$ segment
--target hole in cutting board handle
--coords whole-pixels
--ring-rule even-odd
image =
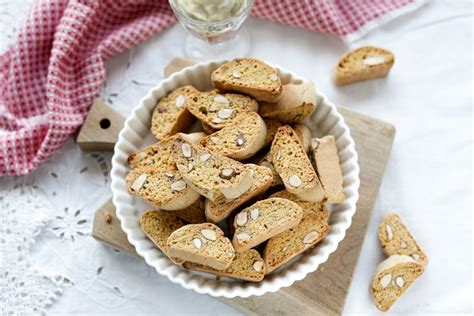
[[[110,127],[111,123],[109,119],[105,118],[101,120],[100,120],[99,124],[102,129],[106,129]]]

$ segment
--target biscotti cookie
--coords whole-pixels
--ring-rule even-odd
[[[324,200],[324,191],[313,167],[301,143],[296,134],[290,126],[287,125],[279,128],[271,147],[271,154],[274,167],[281,177],[286,188],[289,192],[296,195],[301,199],[308,201],[318,202]]]
[[[185,268],[197,271],[209,273],[216,275],[254,282],[259,282],[264,278],[265,272],[265,268],[263,260],[258,252],[258,251],[251,249],[243,253],[236,253],[234,259],[229,267],[224,270],[217,270],[204,265],[189,262],[185,262],[183,265]]]
[[[299,123],[292,125],[292,127],[295,132],[297,136],[300,140],[306,152],[310,152],[309,151],[311,147],[312,134],[311,130],[306,124],[302,123]]]
[[[387,255],[404,255],[411,256],[416,261],[425,266],[428,264],[428,258],[402,220],[396,213],[390,213],[380,223],[378,230],[378,235],[382,248]]]
[[[387,76],[394,63],[394,55],[388,50],[376,47],[369,46],[365,46],[349,52],[341,58],[336,67],[333,78],[336,85],[340,86],[356,82],[368,80]]]
[[[200,264],[205,265],[217,270],[224,270],[230,266],[234,258],[235,252],[229,239],[225,237],[223,231],[216,225],[209,223],[203,223],[201,224],[190,224],[182,227],[171,234],[167,241],[169,255],[183,260]]]
[[[419,276],[423,273],[424,269],[423,265],[417,262],[410,257],[405,255],[392,255],[378,266],[372,282],[372,297],[377,308],[382,311],[387,311],[395,302]]]
[[[253,185],[253,174],[250,167],[244,165],[239,162],[210,151],[199,145],[195,145],[187,142],[181,139],[177,139],[173,145],[174,158],[176,165],[184,180],[197,192],[213,201],[222,196],[228,199],[234,199],[240,196],[248,190]]]
[[[243,252],[254,247],[276,235],[299,224],[303,215],[303,210],[299,205],[289,200],[278,198],[268,198],[270,199],[261,200],[248,207],[240,212],[235,216],[233,225],[235,229],[232,241],[236,252]]]
[[[207,131],[212,131],[211,129],[219,130],[226,125],[232,124],[234,119],[241,113],[248,112],[256,112],[258,109],[258,105],[255,99],[250,97],[238,94],[228,93],[219,94],[218,90],[212,90],[214,91],[202,92],[194,95],[194,96],[187,104],[187,108],[195,117],[199,119]]]
[[[273,178],[272,171],[266,167],[249,164],[248,165],[253,172],[254,181],[249,190],[236,199],[230,200],[223,198],[218,199],[215,201],[206,200],[205,205],[205,214],[208,221],[215,223],[217,223],[224,219],[240,206],[254,197],[264,193],[271,185]]]
[[[279,99],[282,92],[282,84],[277,70],[265,63],[257,59],[251,58],[237,58],[222,65],[212,73],[211,77],[214,87],[222,91],[237,91],[251,96],[260,101],[275,102]]]
[[[183,179],[179,172],[175,169],[163,170],[157,169],[153,167],[139,167],[132,170],[126,177],[127,190],[133,195],[137,196],[147,201],[152,205],[164,210],[179,210],[187,207],[194,203],[201,195],[192,189]]]
[[[165,137],[160,141],[132,154],[128,158],[128,164],[131,168],[135,168],[143,166],[152,166],[161,169],[167,169],[174,166],[175,164],[171,158],[173,142],[179,137],[191,143],[197,144],[207,134],[200,132],[187,134],[183,133],[178,133],[172,136]]]
[[[264,118],[271,118],[287,124],[292,124],[297,122],[301,122],[312,114],[316,108],[316,93],[314,85],[312,82],[308,82],[300,84],[288,84],[283,86],[283,91],[280,100],[276,103],[261,102],[259,108],[259,114]]]
[[[303,215],[302,219],[298,225],[283,232],[269,239],[266,245],[263,253],[266,269],[266,273],[268,274],[283,265],[296,256],[315,246],[318,243],[328,234],[330,227],[326,221],[321,219],[322,208],[325,207],[320,203],[320,210],[314,211],[307,209],[303,209]],[[318,202],[311,202],[316,204]]]
[[[259,162],[258,160],[258,165],[269,168],[272,172],[273,178],[271,185],[271,187],[284,184],[283,183],[283,181],[278,173],[275,169],[272,158],[271,153],[272,152],[268,152]]]
[[[309,211],[315,214],[317,219],[321,221],[327,222],[329,217],[329,212],[327,208],[323,203],[317,202],[305,201],[299,198],[295,195],[285,190],[281,190],[283,191],[276,192],[270,195],[270,199],[274,197],[287,199],[294,202],[300,206],[305,212]]]
[[[205,198],[201,197],[195,202],[189,206],[183,209],[179,210],[173,212],[177,217],[185,222],[193,224],[197,224],[206,222],[204,203]]]
[[[203,138],[200,142],[201,145],[209,150],[234,159],[243,160],[252,156],[261,149],[264,143],[266,135],[266,125],[260,116],[255,112],[250,112],[248,113],[241,113],[233,124],[225,126],[220,130],[210,135]]]
[[[263,147],[265,147],[270,146],[275,136],[278,129],[278,128],[282,126],[282,123],[278,121],[270,119],[266,118],[268,119],[263,119],[265,123],[267,130],[266,136]]]
[[[189,102],[198,91],[193,86],[184,86],[173,91],[159,101],[152,114],[151,129],[152,134],[159,140],[165,136],[174,134],[183,131],[189,127],[194,118],[193,117],[186,107]]]
[[[170,212],[151,210],[143,213],[140,218],[140,225],[146,236],[168,257],[176,264],[181,264],[185,261],[183,260],[169,256],[167,241],[168,237],[176,230],[182,227],[183,223],[178,219],[174,212]]]
[[[343,181],[339,158],[335,138],[332,134],[318,139],[312,139],[311,142],[313,162],[326,196],[327,202],[332,203],[337,203],[341,202],[345,199],[345,195],[343,191]]]

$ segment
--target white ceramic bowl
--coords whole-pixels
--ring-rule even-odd
[[[319,265],[327,260],[330,254],[334,252],[351,224],[352,217],[356,210],[356,203],[358,199],[359,171],[354,143],[348,127],[334,105],[322,94],[317,94],[318,106],[315,112],[307,121],[315,136],[334,135],[338,146],[344,182],[344,192],[347,197],[345,202],[331,206],[330,221],[331,231],[321,243],[273,273],[261,282],[257,283],[237,281],[223,278],[218,282],[214,278],[201,273],[193,272],[174,264],[149,241],[139,226],[139,216],[144,210],[152,208],[127,192],[125,178],[130,169],[127,164],[127,156],[153,142],[150,130],[150,124],[152,112],[158,100],[176,88],[186,85],[192,85],[202,91],[212,88],[210,77],[212,72],[225,61],[197,64],[172,75],[150,91],[140,102],[126,121],[115,146],[111,172],[113,199],[117,215],[121,222],[121,227],[127,235],[129,242],[135,246],[137,253],[141,255],[149,265],[155,268],[159,274],[166,276],[171,282],[179,284],[185,288],[194,290],[199,293],[207,294],[217,297],[248,297],[254,295],[262,295],[268,292],[275,292],[281,288],[290,286],[296,281],[303,279],[307,274],[315,271]],[[283,83],[301,83],[303,79],[286,70],[276,66],[279,71]]]

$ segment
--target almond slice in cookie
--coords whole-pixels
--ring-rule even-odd
[[[378,233],[379,240],[384,252],[388,255],[406,255],[411,257],[416,261],[420,263],[425,267],[428,263],[428,258],[427,256],[413,236],[406,225],[403,221],[400,216],[394,213],[389,213],[380,223]]]
[[[230,266],[234,258],[234,250],[230,241],[219,227],[210,223],[204,223],[200,224],[190,224],[182,227],[176,230],[168,237],[167,241],[168,251],[169,255],[185,261],[208,266],[217,270],[224,270]]]
[[[264,144],[266,133],[266,125],[260,116],[254,112],[240,114],[233,124],[229,125],[218,131],[202,139],[200,143],[204,147],[225,156],[239,160],[246,159],[254,155],[257,151],[261,149]]]
[[[147,201],[152,205],[164,210],[177,210],[185,208],[189,206],[199,199],[199,194],[188,186],[176,169],[163,170],[149,166],[147,167],[139,167],[134,169],[127,175],[126,180],[128,190],[131,194],[139,197]]]
[[[212,201],[222,198],[229,199],[236,199],[249,190],[253,183],[253,175],[249,167],[229,158],[222,156],[218,153],[212,152],[201,146],[188,143],[181,139],[177,139],[174,145],[174,160],[179,171],[185,182],[195,191],[206,197]],[[189,170],[189,164],[193,164],[193,168]]]
[[[204,131],[211,133],[233,123],[239,114],[247,112],[256,112],[258,109],[258,104],[253,98],[242,95],[230,93],[224,93],[220,94],[216,89],[215,91],[201,92],[195,95],[187,104],[188,110],[197,118],[201,121]]]
[[[413,282],[419,278],[424,271],[424,266],[410,257],[405,255],[392,255],[378,266],[372,282],[372,297],[377,308],[382,311],[387,311],[410,286]]]
[[[270,199],[261,200],[248,207],[237,214],[234,223],[235,232],[232,241],[234,247],[237,252],[243,252],[258,245],[263,242],[299,224],[302,218],[303,214],[302,208],[292,201],[280,198],[268,198]],[[244,214],[251,217],[252,211],[256,209],[260,210],[256,220],[248,219],[245,225],[238,225],[240,214]]]
[[[260,60],[253,58],[236,58],[222,65],[212,73],[211,77],[214,87],[223,91],[236,91],[253,97],[259,101],[276,102],[280,97],[282,89],[282,84],[277,70]]]
[[[223,220],[241,205],[253,198],[265,192],[271,185],[273,178],[272,171],[265,167],[249,164],[248,165],[254,172],[253,177],[254,181],[249,190],[236,199],[229,200],[224,198],[223,197],[214,201],[207,200],[205,204],[205,211],[206,217],[210,222],[217,223]],[[242,223],[243,218],[236,223]]]
[[[265,267],[262,259],[258,251],[252,249],[242,253],[236,253],[231,265],[226,270],[217,270],[204,265],[190,262],[186,262],[182,265],[188,269],[231,278],[254,282],[258,282],[262,280],[265,274]]]
[[[353,83],[387,76],[394,63],[394,54],[385,49],[371,46],[364,46],[349,52],[341,58],[336,67],[333,78],[336,85],[345,85]]]
[[[151,132],[157,139],[161,139],[166,136],[176,134],[174,133],[185,131],[190,126],[194,119],[193,117],[186,107],[189,102],[198,91],[193,86],[184,86],[173,91],[159,101],[154,110],[152,115],[151,128]]]
[[[274,167],[280,176],[287,190],[304,200],[318,202],[323,201],[324,197],[324,191],[315,171],[306,153],[302,144],[298,138],[295,132],[290,126],[287,125],[279,128],[271,147],[271,155]]]

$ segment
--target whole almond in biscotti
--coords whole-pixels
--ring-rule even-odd
[[[282,126],[282,123],[278,121],[271,119],[265,118],[267,119],[263,119],[265,123],[267,130],[267,132],[263,147],[264,148],[271,145],[272,142],[275,136],[278,129],[278,128]]]
[[[321,213],[328,213],[323,211],[324,205],[319,203],[319,209],[315,211],[303,208],[303,215],[302,219],[298,225],[287,230],[269,239],[265,247],[263,254],[267,275],[286,263],[293,258],[309,249],[314,247],[318,243],[328,234],[330,227],[327,222],[321,218]],[[305,202],[315,204],[318,202]]]
[[[316,218],[320,221],[328,222],[329,214],[327,207],[323,203],[317,202],[305,201],[299,198],[295,195],[285,190],[284,190],[273,193],[270,197],[274,197],[287,199],[297,204],[305,211],[309,211],[315,214]]]
[[[283,184],[283,182],[280,176],[276,170],[273,164],[272,155],[271,157],[271,152],[269,152],[265,155],[264,155],[262,159],[257,162],[258,165],[265,167],[271,170],[273,175],[273,179],[271,184],[270,186],[272,187]]]
[[[214,201],[206,200],[205,205],[205,213],[207,220],[214,223],[218,223],[226,218],[236,209],[243,204],[251,199],[264,193],[271,185],[273,178],[272,171],[268,168],[251,164],[247,164],[253,171],[254,182],[249,190],[236,199],[228,200],[223,197]]]
[[[294,130],[301,142],[306,152],[310,152],[309,151],[311,147],[312,134],[311,130],[306,124],[302,123],[298,123],[293,125],[292,126],[293,130]]]
[[[167,241],[168,237],[176,230],[182,227],[183,223],[179,220],[174,212],[170,212],[151,210],[143,213],[140,218],[140,225],[146,236],[167,256],[176,264],[181,264],[185,261],[183,260],[169,256]]]
[[[341,58],[336,67],[333,78],[336,85],[340,86],[353,83],[387,76],[394,63],[394,54],[385,49],[371,46],[365,46],[349,52]]]
[[[220,154],[224,156],[239,160],[243,160],[249,158],[262,148],[266,135],[266,125],[260,116],[255,112],[250,112],[248,113],[241,113],[233,124],[226,126],[220,130],[203,138],[200,142],[201,145],[209,150]]]
[[[201,121],[205,132],[208,133],[218,130],[229,124],[233,124],[233,122],[240,113],[249,112],[256,112],[258,109],[258,105],[255,99],[244,95],[229,93],[220,93],[216,90],[213,91],[201,92],[194,95],[194,96],[187,105],[188,110],[197,118]]]
[[[297,204],[286,199],[278,198],[268,198],[270,199],[261,200],[244,209],[235,216],[233,225],[235,230],[233,236],[232,243],[237,252],[244,252],[281,233],[286,230],[298,225],[302,218],[303,214],[302,208]]]
[[[225,237],[223,231],[216,225],[209,223],[203,223],[201,224],[189,224],[173,232],[169,237],[167,241],[168,251],[171,256],[190,262],[205,265],[217,270],[225,270],[230,266],[234,258],[235,252],[229,239]]]
[[[209,273],[220,276],[254,282],[259,282],[264,278],[265,272],[265,266],[263,260],[258,252],[258,251],[251,249],[243,253],[236,253],[234,259],[229,267],[224,270],[217,270],[203,265],[190,262],[186,262],[182,265],[187,269]]]
[[[199,199],[200,195],[190,187],[176,169],[161,170],[153,167],[139,167],[132,170],[126,177],[126,182],[129,193],[145,200],[152,205],[164,210],[179,210],[189,206]]]
[[[159,140],[166,136],[171,135],[186,130],[191,124],[194,119],[190,112],[187,109],[187,105],[198,91],[193,86],[186,86],[176,89],[159,101],[152,114],[151,129],[152,134]]]
[[[259,108],[259,114],[264,118],[271,118],[287,124],[291,124],[301,122],[312,114],[316,108],[317,104],[315,88],[313,82],[306,82],[301,84],[288,84],[283,86],[283,91],[280,100],[275,103],[261,102]]]
[[[211,79],[215,88],[222,91],[237,91],[251,96],[259,101],[276,102],[280,97],[282,90],[282,84],[277,70],[260,60],[253,58],[237,58],[222,65],[212,73]]]
[[[204,208],[205,198],[201,197],[192,204],[184,209],[178,210],[173,212],[178,218],[187,223],[196,224],[207,222],[205,215],[205,206]]]
[[[315,170],[316,170],[324,190],[327,202],[332,203],[338,203],[345,200],[345,195],[343,191],[343,181],[341,168],[335,138],[332,134],[318,139],[316,138],[311,140],[311,154]]]
[[[428,265],[428,258],[427,256],[410,232],[400,216],[394,213],[389,213],[380,223],[378,230],[378,235],[380,243],[384,251],[388,255],[405,255],[409,256],[424,266]]]
[[[239,162],[208,150],[201,146],[192,144],[178,138],[173,144],[174,160],[180,173],[189,186],[202,195],[213,201],[220,197],[224,197],[228,199],[233,199],[237,198],[249,190],[253,183],[253,173],[249,167]]]
[[[372,287],[371,291],[374,302],[377,308],[382,311],[387,311],[395,302],[424,271],[424,267],[421,263],[417,262],[410,257],[405,255],[392,255],[378,266],[372,282]]]
[[[133,168],[148,166],[152,166],[158,169],[168,169],[174,167],[175,163],[171,157],[172,151],[172,144],[177,138],[181,138],[189,142],[197,144],[206,135],[201,132],[187,134],[183,133],[178,133],[172,136],[166,136],[160,141],[132,154],[128,158],[128,165]]]
[[[274,167],[280,176],[286,188],[289,192],[294,194],[303,200],[317,202],[323,201],[324,197],[324,192],[322,186],[310,161],[305,151],[303,146],[294,131],[290,126],[287,125],[279,128],[271,147],[271,154]]]

